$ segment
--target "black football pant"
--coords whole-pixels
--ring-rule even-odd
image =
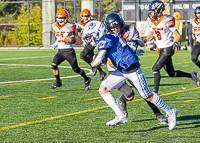
[[[191,59],[200,69],[200,60],[199,62],[198,57],[200,53],[200,43],[198,42],[196,42],[194,47],[192,47],[191,58]]]
[[[156,93],[158,93],[159,86],[161,78],[160,71],[162,68],[163,67],[170,77],[185,77],[192,78],[190,73],[188,73],[180,71],[175,71],[173,66],[172,57],[174,53],[174,50],[172,45],[171,47],[163,48],[159,48],[158,51],[160,56],[159,57],[154,65],[152,69],[154,74],[154,87],[153,91]]]

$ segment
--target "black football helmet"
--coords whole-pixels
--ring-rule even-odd
[[[154,16],[150,16],[148,17],[157,18],[161,13],[162,15],[162,13],[165,9],[165,4],[160,0],[152,0],[154,1],[150,2],[149,7],[149,11],[154,11]]]
[[[118,27],[122,28],[124,25],[124,21],[121,16],[117,13],[111,13],[107,15],[104,22],[105,25],[107,30],[110,32],[111,32],[111,28],[114,28]]]
[[[200,17],[196,17],[198,16],[195,14],[200,13],[200,6],[199,6],[195,8],[194,13],[195,17],[198,19],[200,19]]]

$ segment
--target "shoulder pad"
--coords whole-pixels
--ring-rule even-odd
[[[176,25],[175,24],[175,18],[171,15],[166,14],[163,19],[163,20],[168,26],[168,27]]]
[[[76,27],[76,24],[72,22],[67,22],[69,23],[66,23],[65,27],[70,29],[71,31],[75,31]]]

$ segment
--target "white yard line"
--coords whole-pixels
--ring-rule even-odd
[[[26,80],[16,81],[12,81],[0,82],[0,84],[16,83],[25,82],[41,81],[54,80],[56,79],[54,78],[47,78],[45,79],[40,79]],[[52,67],[49,65],[38,65],[24,64],[0,64],[0,65],[4,65],[5,67],[5,65],[9,66],[7,65],[12,66],[37,66],[40,67],[38,66],[43,67]],[[81,76],[79,75],[75,75],[73,76],[61,77],[61,79],[72,78]],[[90,69],[85,68],[81,68],[81,69],[89,71],[90,72],[86,74],[88,75],[92,73],[92,70]],[[59,66],[59,68],[70,68],[72,67],[64,66]]]
[[[54,57],[52,56],[39,56],[37,57],[26,57],[14,58],[0,59],[0,61],[5,60],[13,60],[26,59],[39,58]]]

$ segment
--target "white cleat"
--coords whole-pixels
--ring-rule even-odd
[[[200,85],[200,84],[199,80],[197,76],[197,72],[195,71],[194,70],[191,74],[193,82],[194,81],[195,82],[197,87],[199,87]]]
[[[171,130],[177,125],[177,121],[176,118],[178,117],[176,117],[178,113],[178,110],[175,108],[173,108],[172,111],[168,116],[168,122],[169,130]]]
[[[123,124],[128,123],[129,119],[125,116],[114,116],[116,117],[112,120],[106,123],[107,126],[116,126],[118,124]]]

